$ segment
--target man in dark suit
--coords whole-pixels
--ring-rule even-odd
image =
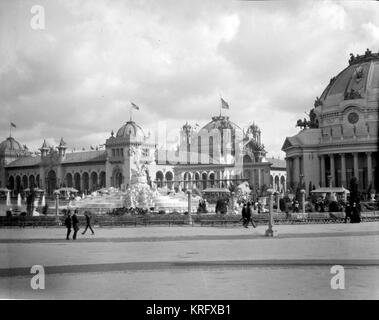
[[[84,213],[86,220],[86,226],[83,232],[82,231],[83,236],[86,232],[88,228],[91,230],[93,236],[94,234],[94,232],[91,226],[91,216],[89,212],[87,211],[84,212]]]
[[[247,215],[247,210],[246,203],[243,204],[242,213],[242,217],[243,225],[246,229],[247,228],[249,227],[247,226],[249,222]]]
[[[65,225],[67,229],[66,241],[67,240],[71,239],[69,237],[69,236],[71,232],[72,223],[70,210],[68,210],[67,215],[67,217],[65,219]]]
[[[77,215],[78,211],[76,208],[72,217],[72,225],[74,230],[73,239],[74,240],[76,240],[77,233],[79,229],[79,221]]]
[[[249,203],[248,201],[246,210],[247,214],[246,212],[247,218],[247,223],[246,225],[247,227],[250,221],[252,225],[255,229],[256,227],[256,226],[252,218],[252,206],[250,202]]]

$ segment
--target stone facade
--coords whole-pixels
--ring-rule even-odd
[[[316,99],[314,107],[310,121],[298,121],[298,125],[304,128],[298,134],[292,137],[287,137],[282,148],[286,155],[288,185],[295,189],[301,181],[309,192],[309,185],[320,186],[338,186],[349,187],[349,183],[352,177],[356,177],[359,182],[359,190],[366,191],[374,189],[378,190],[378,184],[376,168],[376,163],[378,148],[379,74],[379,54],[372,54],[369,50],[363,55],[350,58],[349,66],[335,77],[331,79],[329,84],[320,97]]]
[[[148,183],[155,183],[159,186],[186,188],[195,186],[200,189],[212,187],[226,187],[233,183],[248,181],[255,190],[276,185],[277,190],[285,191],[286,172],[284,160],[272,159],[265,159],[266,152],[261,141],[261,132],[255,124],[248,127],[246,132],[230,121],[228,117],[217,116],[201,129],[197,130],[186,123],[180,130],[180,143],[177,151],[161,150],[155,140],[150,139],[139,125],[132,120],[128,121],[117,131],[116,136],[113,131],[105,143],[105,149],[77,152],[67,152],[67,143],[62,139],[57,147],[50,146],[44,141],[38,155],[31,153],[11,137],[0,144],[0,187],[7,187],[17,193],[33,185],[46,190],[49,195],[58,187],[71,187],[86,193],[104,187],[126,188],[142,176],[146,176]],[[237,140],[240,144],[236,147]],[[277,176],[280,180],[277,184]]]

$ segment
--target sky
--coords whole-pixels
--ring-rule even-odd
[[[169,128],[179,130],[184,123],[204,125],[220,112],[220,96],[229,103],[230,109],[221,111],[243,129],[254,122],[262,129],[262,139],[269,156],[285,158],[281,148],[286,136],[297,134],[296,120],[305,117],[330,80],[347,66],[350,53],[361,54],[369,47],[374,53],[379,51],[379,3],[372,1],[242,1],[216,0],[188,1],[166,0],[114,1],[98,0],[76,1],[69,0],[29,1],[0,0],[0,139],[4,140],[9,134],[9,123],[13,121],[18,127],[12,129],[12,137],[36,151],[45,139],[52,145],[57,145],[62,136],[70,149],[80,149],[105,143],[112,130],[116,132],[129,118],[131,100],[141,108],[133,113],[133,118],[146,132],[160,121],[166,121]],[[37,12],[30,9],[38,3],[44,10],[44,29],[32,28]]]

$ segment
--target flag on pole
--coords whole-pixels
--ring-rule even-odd
[[[139,110],[139,106],[138,106],[132,102],[131,101],[131,105],[134,109]]]
[[[221,99],[221,107],[224,109],[229,109],[229,105],[223,98],[219,98]]]
[[[15,128],[16,128],[16,125],[12,122],[11,121],[10,125]]]

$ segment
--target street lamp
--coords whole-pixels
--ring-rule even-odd
[[[192,200],[191,197],[192,192],[190,188],[187,192],[188,196],[188,208],[189,224],[192,225],[193,225],[192,216],[191,214],[192,210],[191,203],[192,205],[191,200]]]
[[[273,237],[277,235],[277,231],[273,229],[274,220],[273,219],[273,194],[276,192],[272,189],[268,189],[267,192],[269,196],[269,215],[268,224],[268,228],[265,233],[265,235],[269,237]]]

